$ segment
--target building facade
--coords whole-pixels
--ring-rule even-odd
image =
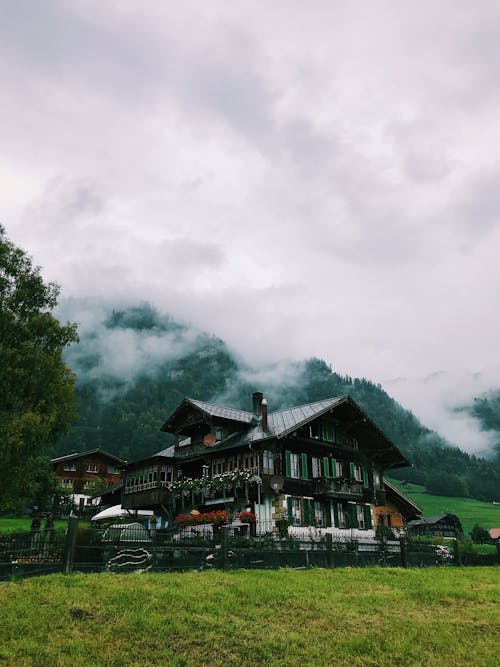
[[[175,436],[175,444],[149,458],[127,465],[121,505],[129,509],[153,509],[164,525],[175,526],[175,516],[195,510],[201,512],[226,509],[234,518],[241,511],[250,510],[257,518],[255,532],[262,534],[286,530],[288,534],[306,528],[320,533],[339,531],[354,536],[373,534],[375,507],[387,505],[383,474],[388,470],[410,465],[399,450],[349,396],[336,397],[271,413],[262,394],[253,393],[253,411],[249,412],[186,398],[160,429]]]
[[[74,501],[78,503],[82,497],[86,503],[89,498],[87,491],[93,487],[98,480],[102,481],[104,485],[111,486],[117,483],[122,479],[126,461],[100,449],[94,449],[85,452],[69,454],[51,459],[54,472],[63,487],[71,491]]]

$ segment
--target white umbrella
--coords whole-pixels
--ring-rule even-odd
[[[141,517],[146,517],[153,516],[154,512],[151,510],[137,510],[137,515],[135,510],[128,510],[124,508],[120,505],[116,505],[103,510],[98,513],[91,518],[91,521],[96,521],[108,519],[114,519],[122,517],[129,518],[134,518],[137,516]]]

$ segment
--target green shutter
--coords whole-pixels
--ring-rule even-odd
[[[328,501],[324,504],[323,508],[324,512],[324,516],[325,526],[327,527],[331,527],[331,503],[332,502]]]
[[[368,471],[366,465],[364,465],[362,469],[363,471],[363,480],[364,486],[365,488],[369,488],[369,482]]]
[[[287,499],[287,516],[289,524],[292,525],[293,521],[292,504],[292,498],[289,496]]]
[[[333,507],[334,521],[335,527],[339,528],[339,521],[338,504],[335,502],[333,502]]]
[[[325,477],[329,477],[330,475],[330,471],[329,458],[327,457],[323,457],[323,474]]]
[[[350,462],[349,467],[350,465],[350,478],[351,480],[355,479],[355,473],[354,469],[355,465],[353,462]]]
[[[366,529],[370,529],[374,526],[372,524],[371,511],[371,506],[369,505],[365,505],[364,508],[365,525]]]
[[[329,442],[333,442],[333,425],[329,423],[324,423],[322,426],[322,432],[323,440]]]
[[[347,511],[349,518],[349,524],[348,528],[358,528],[359,526],[357,518],[357,505],[353,503],[348,503],[347,506]]]
[[[303,453],[301,455],[301,475],[303,479],[307,479],[309,478],[308,469],[308,459],[307,454]]]
[[[287,478],[291,477],[291,453],[289,450],[285,450],[285,474]]]
[[[311,524],[311,515],[310,500],[308,499],[303,499],[302,502],[303,511],[304,523],[305,526],[310,526]]]
[[[331,461],[331,465],[332,477],[336,478],[337,477],[336,464],[336,459],[332,458]]]

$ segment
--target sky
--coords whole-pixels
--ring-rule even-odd
[[[31,254],[47,279],[60,283],[62,296],[151,302],[161,310],[219,336],[249,363],[263,366],[283,359],[324,358],[339,373],[366,377],[379,384],[430,427],[469,451],[484,451],[492,439],[456,408],[500,384],[499,334],[500,166],[500,4],[495,0],[430,0],[405,2],[277,1],[272,3],[112,0],[46,0],[42,3],[0,0],[0,220],[10,238]]]

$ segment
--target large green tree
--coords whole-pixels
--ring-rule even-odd
[[[63,363],[62,350],[77,339],[76,324],[63,325],[52,315],[59,293],[59,288],[55,283],[44,283],[38,267],[33,266],[31,258],[6,237],[4,228],[0,225],[0,509],[16,507],[22,499],[31,496],[30,482],[40,454],[49,451],[51,446],[68,428],[75,413],[74,375]]]

